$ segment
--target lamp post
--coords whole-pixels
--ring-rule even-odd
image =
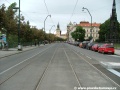
[[[45,38],[45,22],[48,16],[51,17],[51,15],[49,15],[45,18],[44,23],[44,40]],[[44,41],[44,46],[45,44],[45,39]]]
[[[19,14],[18,27],[18,50],[20,50],[21,52],[22,48],[20,41],[20,0],[19,1],[19,7],[15,7],[12,9],[18,9],[19,10]]]
[[[85,8],[88,12],[91,18],[91,30],[89,31],[91,32],[90,36],[92,40],[92,16],[88,9],[83,7],[82,9],[84,12]]]
[[[56,27],[55,26],[54,24],[49,31],[49,44],[50,42],[50,35],[52,27]]]

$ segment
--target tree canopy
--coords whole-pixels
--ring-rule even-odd
[[[15,7],[16,7],[17,4],[16,3],[12,3],[7,9],[6,6],[4,4],[0,6],[0,31],[5,34],[7,35],[7,41],[9,44],[9,46],[12,42],[12,45],[15,41],[17,44],[18,40],[18,18],[17,11],[18,13],[17,9],[12,9]],[[42,30],[44,29],[39,29],[34,26],[31,26],[29,21],[25,21],[25,19],[23,15],[21,13],[20,18],[20,39],[21,43],[33,42],[37,40],[38,41],[48,40],[54,41],[55,39],[55,35],[53,34],[47,34],[47,33]],[[4,30],[7,30],[5,31],[3,31],[3,30],[4,27]],[[49,36],[51,37],[48,37]]]
[[[106,35],[108,33],[109,33],[110,20],[109,18],[108,20],[107,20],[102,24],[100,26],[100,31],[98,32],[99,34],[99,41],[105,41]],[[117,24],[119,31],[118,29],[119,33],[119,37],[120,35],[120,28],[119,24],[120,26],[119,22],[117,22],[118,26]]]
[[[73,37],[75,41],[83,41],[85,36],[85,31],[81,26],[77,26],[75,31],[71,33],[72,39]]]

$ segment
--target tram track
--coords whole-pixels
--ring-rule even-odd
[[[15,73],[11,75],[0,82],[0,86],[1,85],[11,78],[24,69],[31,64],[34,60],[32,60],[31,59],[38,55],[42,56],[42,55],[46,53],[48,49],[51,49],[49,48],[53,47],[53,45],[49,47],[44,49],[43,50],[28,58],[22,61],[17,64],[16,64],[13,66],[1,72],[0,71],[0,76],[4,74],[5,73],[6,73],[14,68],[15,68],[20,65],[24,63],[25,62],[29,61],[30,60],[32,61],[29,62],[24,66],[15,72],[13,72]]]
[[[69,57],[64,49],[64,52],[67,58],[69,64],[73,72],[76,79],[78,83],[79,87],[82,87],[80,81],[76,72],[71,62],[70,61]]]
[[[48,64],[47,64],[45,69],[44,70],[37,83],[34,90],[39,90],[41,84],[43,79],[44,79],[45,76],[52,61],[58,48],[59,47],[57,47],[54,52]]]
[[[47,73],[47,71],[48,71],[52,61],[54,60],[55,55],[58,48],[57,47],[53,55],[45,69],[37,84],[34,90],[40,90],[41,85],[43,80],[45,77]],[[63,46],[62,44],[62,46],[63,48],[62,48],[67,60],[66,60],[68,63],[71,69],[71,71],[72,71],[74,76],[76,80],[75,81],[79,84],[75,86],[75,88],[72,89],[76,89],[78,87],[78,88],[81,87],[81,84],[77,74],[72,64],[69,59],[69,57],[66,52],[64,47]],[[80,88],[79,90],[81,90]],[[82,90],[84,90],[83,88]],[[76,87],[76,86],[77,86],[77,87]]]
[[[111,78],[101,71],[96,67],[93,65],[82,56],[78,54],[78,52],[72,48],[72,50],[69,46],[69,49],[81,59],[87,63],[97,71],[104,77],[105,77],[109,80],[111,80],[109,81],[113,83],[120,88],[120,85],[116,82],[113,80],[111,79],[113,78]],[[89,57],[88,59],[90,59]]]

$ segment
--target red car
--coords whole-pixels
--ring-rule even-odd
[[[99,48],[101,44],[94,44],[92,47],[93,52],[94,51],[98,51],[98,47]]]
[[[98,44],[94,44],[92,47],[93,52],[94,51],[98,51]]]
[[[105,53],[110,53],[114,54],[114,46],[110,44],[105,44],[101,45],[98,49],[98,52]]]

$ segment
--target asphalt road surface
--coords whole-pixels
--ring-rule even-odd
[[[100,54],[95,52],[83,49],[70,45],[66,43],[54,43],[56,44],[51,44],[40,47],[21,53],[0,59],[0,90],[87,90],[88,87],[88,90],[120,90],[120,77],[114,74],[107,69],[102,66],[101,66],[100,62],[109,62],[107,61],[114,62],[120,62],[120,57]],[[80,88],[84,88],[85,89],[80,89]]]

